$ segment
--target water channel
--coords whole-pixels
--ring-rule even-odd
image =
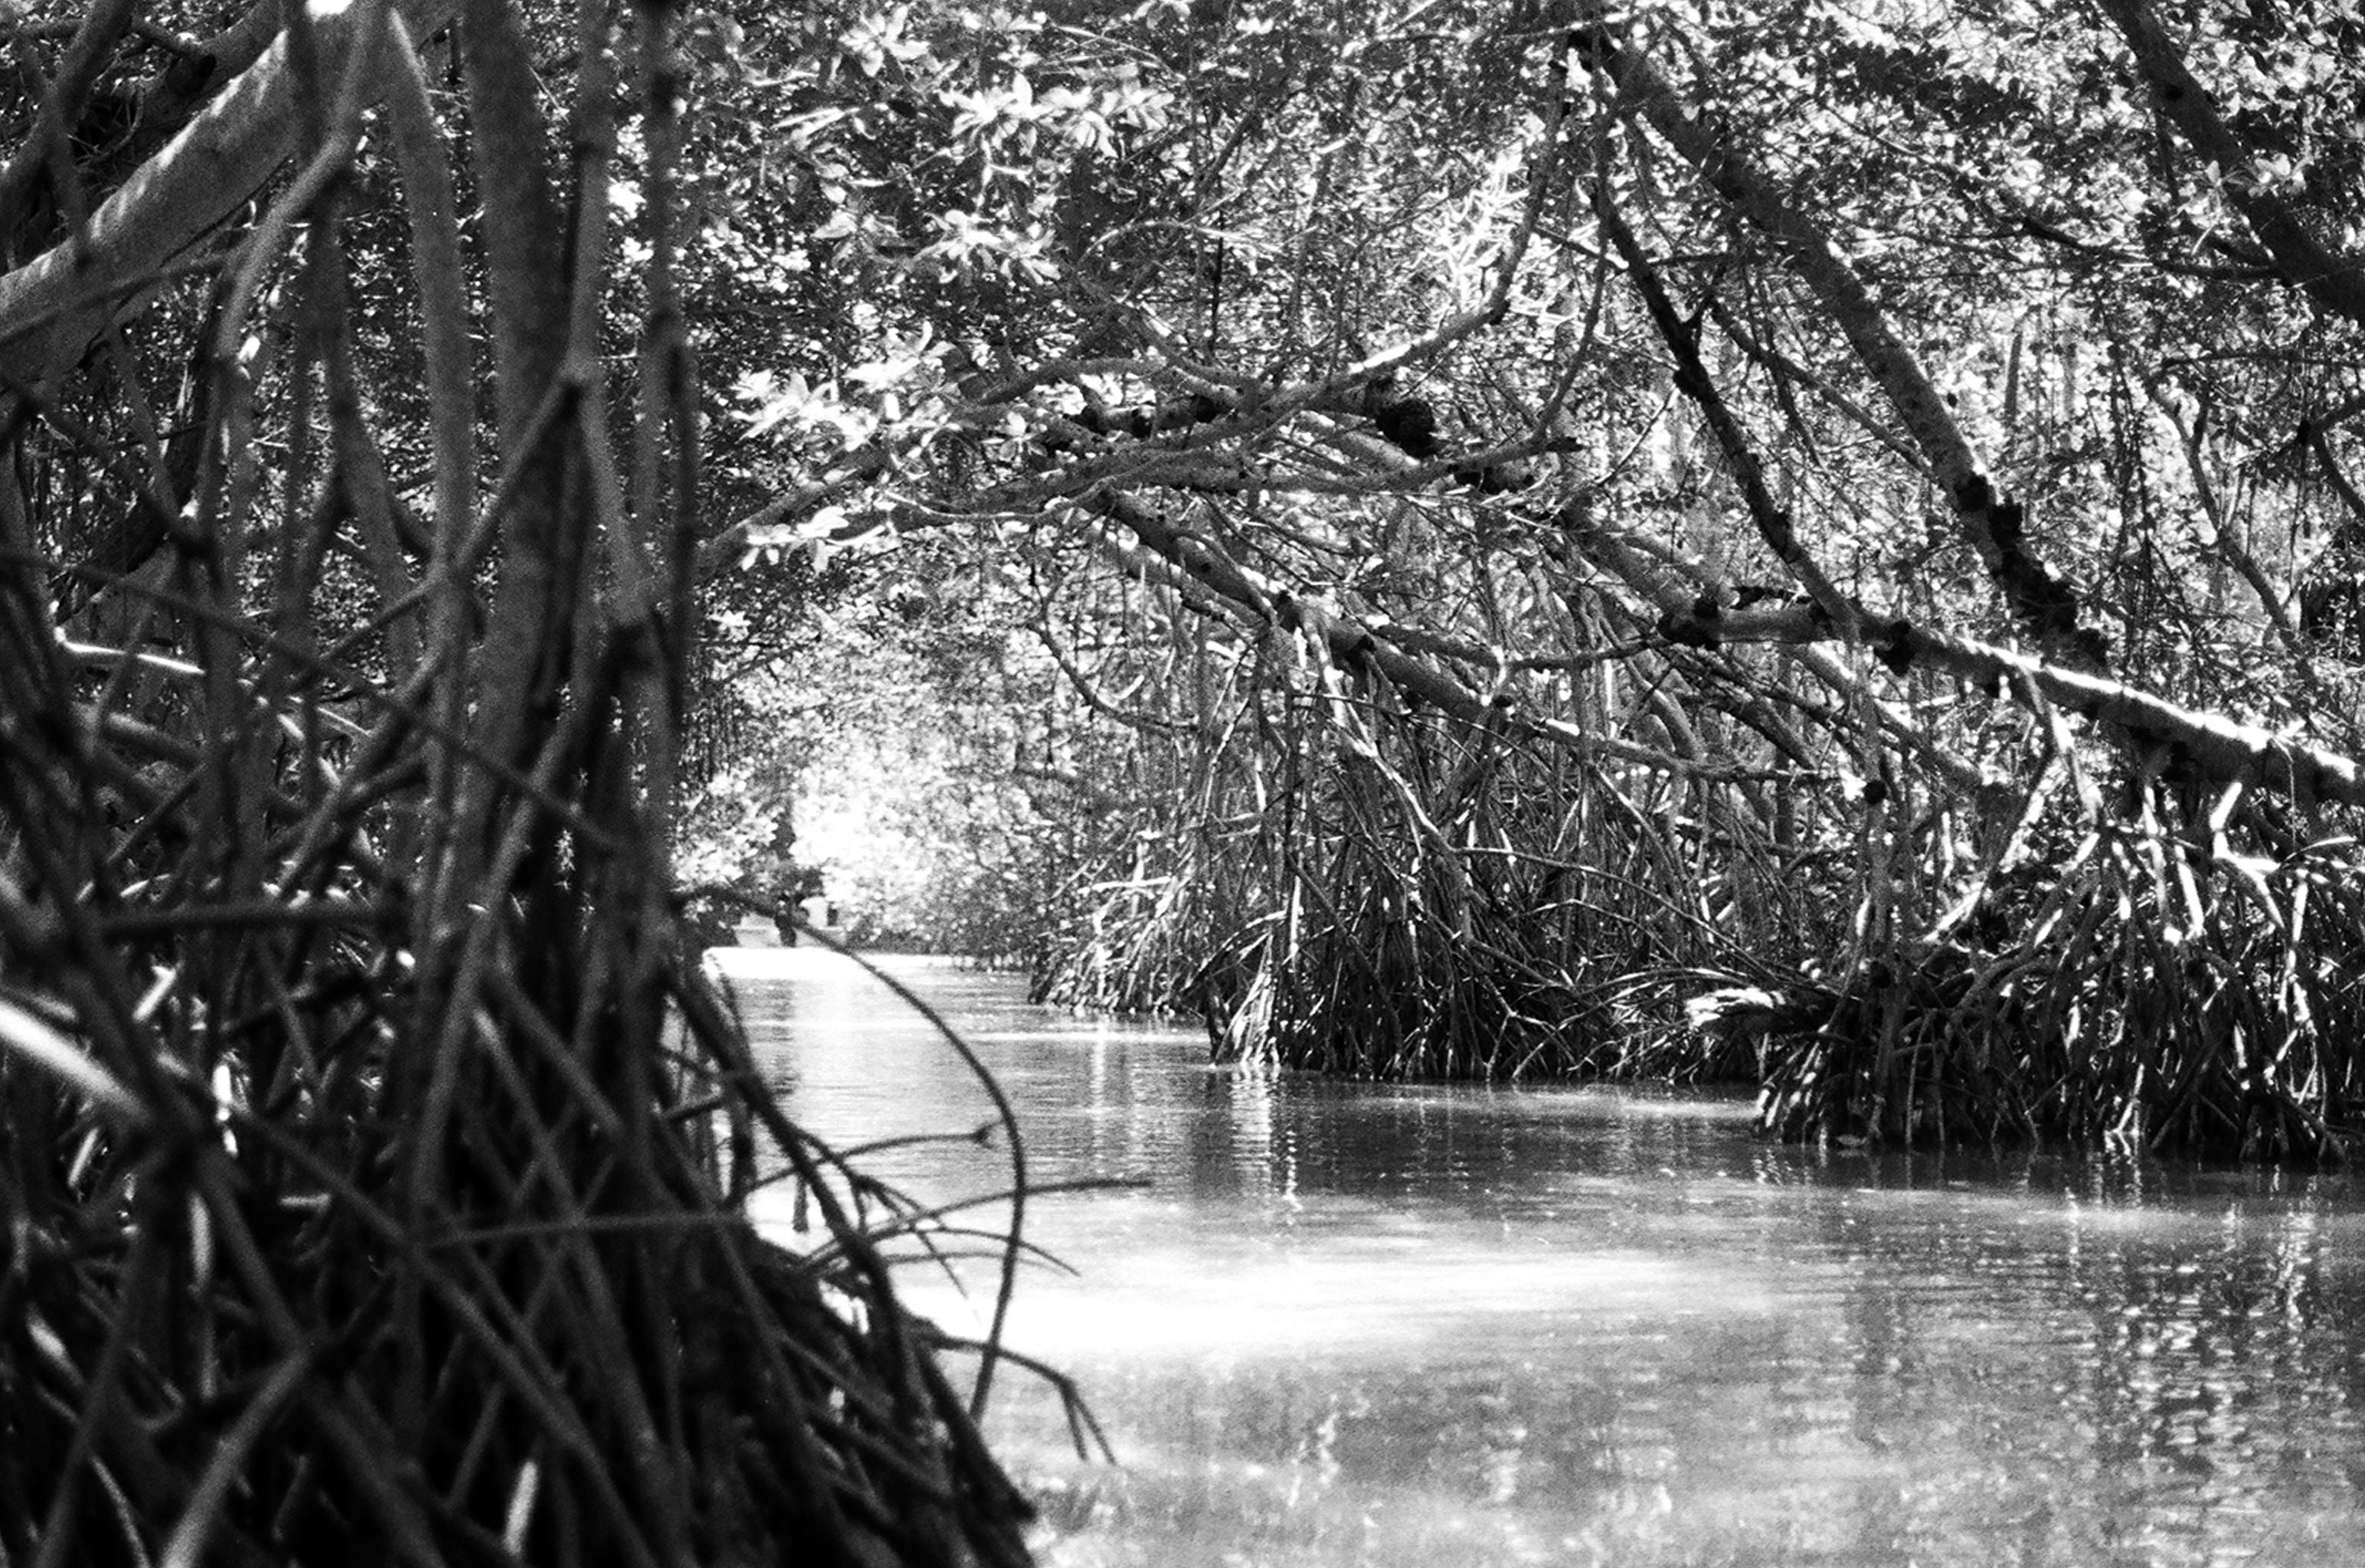
[[[898,971],[945,1009],[1016,1103],[1037,1182],[1135,1178],[1140,1185],[1038,1198],[1027,1234],[1078,1271],[1028,1271],[1010,1339],[1080,1379],[1123,1462],[1081,1463],[1070,1455],[1056,1400],[1027,1378],[999,1384],[991,1435],[1045,1509],[1037,1543],[1046,1563],[1445,1568],[1502,1564],[2344,1564],[2365,1562],[2365,1194],[2355,1177],[2171,1168],[2127,1159],[1827,1154],[1755,1141],[1742,1101],[1644,1091],[1386,1086],[1210,1070],[1199,1032],[1065,1016],[1027,1007],[1017,981],[908,959]],[[844,960],[804,949],[716,953],[794,1115],[840,1146],[978,1126],[989,1103],[940,1038]],[[1009,1172],[1000,1149],[941,1141],[882,1149],[865,1168],[936,1199],[999,1191]],[[915,1268],[912,1292],[951,1327],[977,1330],[992,1275],[977,1264],[968,1299]],[[786,1227],[785,1197],[761,1218]]]

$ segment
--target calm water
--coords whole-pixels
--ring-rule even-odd
[[[1753,1140],[1743,1103],[1641,1093],[1389,1087],[1209,1070],[1197,1033],[1072,1019],[1027,1008],[1012,980],[906,964],[902,969],[960,1025],[1017,1103],[1037,1181],[1135,1177],[1145,1186],[1038,1199],[1028,1233],[1079,1271],[1026,1274],[1010,1340],[1080,1377],[1123,1464],[1076,1462],[1053,1401],[1024,1377],[1000,1386],[991,1428],[1008,1462],[1045,1505],[1039,1545],[1048,1563],[1218,1565],[2365,1563],[2365,1193],[2351,1179],[2174,1170],[2129,1162],[1819,1155]],[[989,1107],[948,1047],[844,961],[805,951],[719,953],[796,1116],[841,1145],[975,1127]],[[1003,1155],[965,1142],[882,1150],[866,1168],[939,1200],[993,1191],[1008,1178]],[[912,1288],[947,1323],[974,1331],[980,1309],[915,1270]]]

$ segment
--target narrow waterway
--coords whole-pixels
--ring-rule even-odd
[[[1052,1565],[1919,1564],[2365,1563],[2365,1193],[2351,1177],[2170,1169],[2130,1160],[1824,1155],[1754,1140],[1742,1102],[1643,1092],[1384,1086],[1209,1070],[1198,1033],[1068,1017],[1026,1007],[1016,981],[905,960],[898,970],[946,1010],[1016,1103],[1037,1182],[1126,1178],[1140,1184],[1037,1199],[1027,1235],[1077,1270],[1026,1272],[1009,1338],[1079,1378],[1122,1464],[1078,1463],[1054,1399],[1024,1375],[998,1384],[992,1434],[1045,1509],[1039,1549]],[[804,950],[716,953],[795,1116],[840,1146],[978,1127],[989,1102],[939,1036],[845,961]],[[882,1149],[864,1168],[933,1200],[990,1193],[1008,1184],[1003,1151],[958,1140]],[[983,1263],[969,1268],[970,1300],[915,1267],[913,1292],[947,1323],[974,1332],[992,1285]]]

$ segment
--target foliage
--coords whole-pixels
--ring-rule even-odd
[[[789,1121],[685,933],[671,842],[686,758],[734,767],[684,742],[698,630],[689,578],[701,513],[698,385],[681,314],[678,83],[671,7],[529,17],[499,0],[391,5],[312,7],[271,5],[200,45],[130,6],[93,5],[63,28],[15,14],[21,141],[0,184],[0,227],[22,264],[0,279],[8,463],[0,486],[0,1556],[12,1563],[386,1561],[1023,1562],[1026,1505],[978,1439],[1000,1346],[957,1391],[944,1338],[901,1305],[886,1251],[933,1222]],[[757,1183],[786,1180],[809,1216],[795,1238],[759,1237],[744,1203]],[[171,107],[219,68],[181,141],[108,104]],[[565,86],[569,178],[555,174],[544,87]],[[716,834],[766,833],[760,804]],[[436,36],[465,8],[465,47]]]
[[[1064,6],[1022,21],[922,7],[745,41],[798,90],[818,174],[811,295],[848,301],[831,339],[750,367],[750,447],[793,457],[793,477],[718,537],[727,547],[811,551],[961,531],[1016,564],[996,585],[1012,617],[1050,623],[1059,689],[1009,700],[1044,711],[1045,768],[1095,786],[1047,806],[1046,993],[1093,1005],[1208,1005],[1220,1047],[1365,1072],[1764,1070],[1769,1126],[1795,1134],[1983,1138],[2116,1130],[2187,1147],[2325,1154],[2346,1125],[2347,848],[2357,780],[2355,335],[2365,311],[2341,281],[2354,234],[2357,69],[2343,23],[2112,0],[2090,14],[2034,6],[1608,7],[1575,1],[1500,7]],[[1687,1035],[1685,997],[1736,988],[1779,992],[1787,1036]],[[1484,755],[1493,787],[1467,792],[1460,767]],[[1815,1064],[1865,1050],[1871,1077]]]

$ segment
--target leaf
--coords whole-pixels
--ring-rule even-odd
[[[923,363],[919,358],[899,355],[857,365],[846,373],[848,379],[871,391],[882,391],[903,381]]]

